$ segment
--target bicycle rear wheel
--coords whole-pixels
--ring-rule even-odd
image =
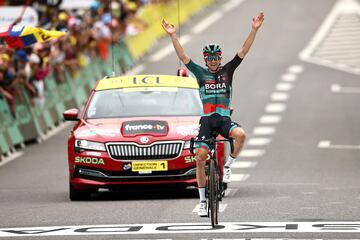
[[[217,223],[218,225],[218,213],[219,209],[218,192],[218,179],[216,167],[215,162],[214,160],[210,160],[210,164],[209,169],[210,167],[209,176],[209,182],[208,180],[209,188],[209,196],[208,194],[209,200],[209,206],[211,221],[213,228]]]

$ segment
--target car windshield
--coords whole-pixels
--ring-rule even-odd
[[[194,116],[201,115],[202,111],[202,106],[199,94],[198,89],[183,88],[153,87],[137,88],[112,89],[95,92],[86,111],[86,119],[103,118],[113,118],[139,116]]]

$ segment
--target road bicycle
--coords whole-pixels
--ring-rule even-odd
[[[218,223],[219,203],[224,195],[224,189],[225,191],[224,185],[222,181],[222,176],[220,176],[219,166],[216,157],[216,147],[218,142],[230,142],[231,154],[234,149],[233,142],[233,138],[225,139],[216,139],[217,134],[213,134],[211,138],[207,139],[197,140],[191,137],[190,146],[190,152],[194,155],[194,143],[205,143],[209,146],[210,150],[210,158],[206,172],[207,179],[206,190],[208,201],[207,207],[208,213],[208,218],[210,215],[212,227],[215,227]]]

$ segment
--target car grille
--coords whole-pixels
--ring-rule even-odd
[[[151,145],[138,145],[135,143],[110,143],[106,144],[108,152],[112,159],[121,160],[145,160],[172,159],[178,157],[181,153],[183,146],[183,142],[158,142]]]

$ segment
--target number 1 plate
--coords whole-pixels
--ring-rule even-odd
[[[146,171],[167,171],[168,169],[168,165],[167,161],[143,161],[141,162],[132,162],[132,170],[133,172]]]

